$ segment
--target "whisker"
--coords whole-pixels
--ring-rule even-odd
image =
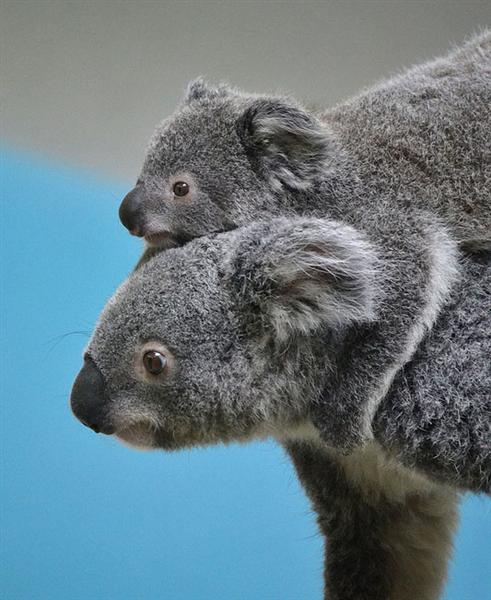
[[[45,346],[50,344],[46,355],[48,355],[63,341],[67,338],[74,335],[79,335],[88,338],[90,337],[90,332],[81,330],[79,331],[72,331],[55,337],[45,341],[42,345]]]

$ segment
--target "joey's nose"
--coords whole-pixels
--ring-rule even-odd
[[[129,231],[133,235],[141,237],[144,235],[143,230],[142,215],[144,208],[145,193],[141,184],[137,184],[124,198],[119,209],[119,216],[122,223]]]
[[[105,391],[105,383],[102,374],[92,359],[87,356],[84,361],[84,365],[77,376],[72,389],[70,401],[72,410],[75,416],[85,425],[93,429],[96,433],[100,432],[110,434],[114,432],[114,429],[110,422],[108,415],[108,403]]]

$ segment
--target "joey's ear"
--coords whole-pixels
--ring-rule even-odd
[[[218,86],[212,86],[205,81],[203,77],[199,77],[189,83],[184,100],[185,104],[189,104],[195,101],[204,101],[224,97],[229,93],[228,87],[222,84]]]
[[[289,219],[283,218],[238,230],[240,238],[229,259],[229,277],[238,296],[238,304],[249,323],[262,332],[269,332],[275,340],[286,341],[292,336],[312,333],[321,328],[339,329],[356,322],[368,321],[374,319],[377,294],[377,258],[370,244],[355,229],[334,221],[304,218]]]
[[[281,100],[269,99],[260,99],[254,101],[238,120],[237,131],[247,151],[256,158],[264,176],[268,178],[273,186],[278,189],[285,185],[291,188],[306,189],[311,185],[317,174],[326,170],[329,157],[334,153],[334,140],[321,124],[319,120],[302,109]]]

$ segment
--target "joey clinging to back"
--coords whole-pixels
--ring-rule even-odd
[[[226,87],[212,88],[199,79],[190,85],[184,104],[176,114],[158,127],[151,141],[138,182],[135,187],[125,198],[120,208],[120,219],[132,234],[144,237],[150,246],[168,247],[179,245],[193,238],[216,232],[226,231],[268,216],[286,215],[296,212],[285,192],[285,184],[291,188],[304,188],[322,167],[329,152],[330,142],[317,128],[318,124],[299,108],[276,100],[265,100],[243,96]],[[274,130],[280,125],[288,128],[278,139]],[[283,142],[289,146],[288,155],[284,154]],[[257,151],[264,154],[264,162]]]
[[[186,98],[175,114],[158,126],[151,141],[137,185],[125,198],[120,209],[121,222],[134,234],[145,237],[150,246],[170,247],[209,233],[231,229],[255,220],[290,214],[335,218],[374,233],[386,226],[386,205],[394,211],[423,211],[441,220],[456,241],[475,246],[491,245],[491,163],[488,144],[491,134],[491,34],[487,31],[447,56],[411,69],[322,114],[314,114],[288,98],[248,95],[223,85],[214,88],[199,80],[190,84]]]

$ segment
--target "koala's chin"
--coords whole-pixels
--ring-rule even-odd
[[[118,430],[114,436],[124,444],[133,448],[144,450],[154,449],[159,447],[156,442],[156,433],[154,428],[149,424],[142,422],[129,427]]]
[[[197,444],[187,436],[186,437],[178,436],[173,432],[164,430],[157,425],[148,421],[139,421],[130,425],[124,425],[116,429],[114,436],[124,444],[132,448],[143,450],[147,450],[158,449],[170,451],[192,446]]]
[[[235,442],[244,443],[257,439],[265,439],[277,430],[264,425],[251,428],[244,424],[238,430],[230,431],[221,430],[212,432],[194,431],[186,428],[177,430],[165,428],[150,421],[141,420],[130,424],[122,424],[116,427],[114,436],[125,445],[139,450],[156,450],[173,451],[200,446],[201,447],[220,444],[227,444]]]
[[[202,436],[194,435],[189,432],[184,433],[166,429],[149,421],[138,421],[130,425],[126,424],[116,428],[114,436],[125,445],[135,449],[146,450],[156,450],[173,451],[190,447],[211,445],[224,440],[212,439],[206,439]]]
[[[145,235],[145,241],[148,247],[152,248],[163,249],[168,249],[177,247],[183,244],[181,240],[177,239],[177,237],[172,235],[166,231],[161,231],[161,232]]]

